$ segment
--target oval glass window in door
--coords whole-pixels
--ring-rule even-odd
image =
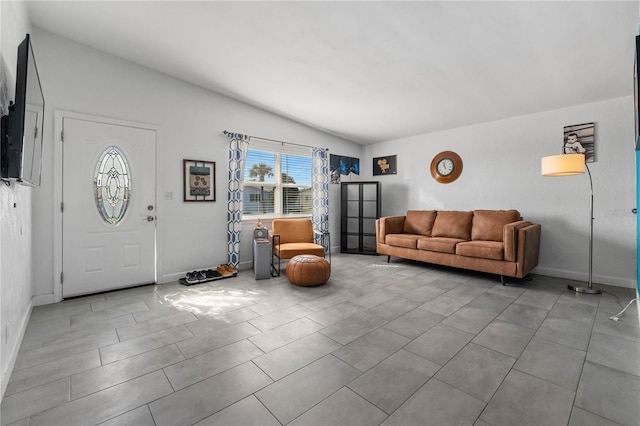
[[[130,199],[131,193],[131,180],[129,166],[127,161],[122,151],[115,146],[111,146],[104,151],[97,163],[94,175],[94,193],[96,206],[100,215],[106,223],[115,226],[119,224],[125,216]]]

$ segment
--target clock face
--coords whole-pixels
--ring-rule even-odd
[[[430,164],[430,172],[432,176],[438,183],[447,184],[453,182],[462,174],[463,164],[462,160],[458,154],[452,151],[444,151],[435,155]]]
[[[443,176],[447,176],[451,174],[454,170],[454,165],[453,161],[449,158],[444,158],[437,163],[437,171],[439,175]]]

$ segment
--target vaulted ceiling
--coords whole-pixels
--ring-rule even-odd
[[[70,39],[361,144],[366,144],[629,95],[633,92],[634,39],[639,19],[639,2],[623,1],[499,1],[495,2],[475,1],[258,1],[29,1],[26,6],[33,25]]]

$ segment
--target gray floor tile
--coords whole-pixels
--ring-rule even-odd
[[[568,426],[620,426],[620,424],[604,418],[574,406],[570,419]]]
[[[601,295],[597,294],[590,294],[580,293],[570,290],[565,290],[561,295],[559,300],[574,302],[585,304],[597,307],[598,306]],[[587,284],[584,282],[576,281],[566,281],[574,286],[583,286]],[[602,288],[602,286],[594,283],[594,287],[598,288]]]
[[[596,315],[597,306],[565,300],[561,297],[556,303],[553,308],[549,313],[549,318],[555,318],[566,319],[591,325],[593,322]]]
[[[164,368],[165,373],[175,390],[179,390],[212,376],[220,373],[228,369],[244,363],[263,354],[263,352],[247,340],[242,340],[206,353],[184,360],[178,360],[169,365]]]
[[[388,323],[384,327],[397,333],[412,339],[419,336],[444,319],[444,316],[428,311],[421,309],[415,309],[407,313]]]
[[[566,389],[518,371],[513,369],[508,375],[482,414],[480,419],[494,426],[509,426],[517,424],[536,425],[563,425],[568,423],[571,411],[575,393]]]
[[[71,398],[73,400],[149,373],[185,359],[175,345],[166,346],[134,356],[81,373],[71,376],[71,383],[72,387]]]
[[[405,347],[405,349],[424,358],[443,366],[470,341],[475,335],[442,324],[438,324],[422,335],[415,339]]]
[[[378,425],[387,418],[387,414],[378,408],[362,398],[352,391],[347,388],[343,388],[338,391],[290,423],[292,426],[296,425],[300,426],[307,425],[348,425],[361,426]]]
[[[135,325],[135,321],[131,313],[113,318],[108,318],[98,322],[86,324],[80,326],[76,325],[72,327],[61,327],[58,329],[45,331],[41,334],[36,336],[32,335],[23,341],[20,350],[22,352],[54,345],[60,347],[65,344],[84,338],[88,338],[102,332],[109,332],[120,327]]]
[[[499,314],[509,306],[515,299],[515,298],[493,293],[484,293],[468,303],[468,307],[480,309],[498,314]]]
[[[265,372],[274,380],[278,380],[285,376],[330,353],[341,346],[340,344],[319,333],[314,333],[309,335],[254,359],[253,362]]]
[[[329,308],[341,303],[346,302],[358,296],[350,291],[338,291],[334,293],[324,296],[319,297],[310,301],[302,302],[302,305],[311,309],[315,311],[321,311]]]
[[[599,312],[596,317],[594,328],[594,331],[597,332],[633,341],[640,342],[640,327],[638,327],[638,317],[631,315],[623,315],[620,320],[616,322],[609,319],[611,315]]]
[[[274,416],[283,424],[288,423],[360,375],[359,371],[330,355],[328,355],[297,371],[256,393],[257,397]]]
[[[13,372],[5,392],[5,397],[31,388],[55,381],[79,372],[80,372],[101,366],[98,350],[96,349],[90,351],[81,353],[47,363]]]
[[[272,382],[265,374],[252,363],[248,362],[233,368],[166,396],[151,403],[150,408],[157,426],[166,425],[171,426],[195,423],[204,419],[230,405],[243,399]]]
[[[301,318],[272,330],[270,330],[249,338],[249,340],[259,347],[263,351],[267,353],[279,348],[322,329],[322,326],[307,318]]]
[[[265,316],[275,312],[284,310],[291,307],[299,304],[305,301],[305,299],[290,293],[282,293],[278,294],[274,294],[266,299],[262,299],[260,302],[250,306],[249,309],[261,316]]]
[[[349,302],[344,302],[323,310],[306,316],[308,318],[324,326],[328,326],[340,320],[347,318],[356,313],[365,311],[365,307]]]
[[[432,276],[436,278],[430,280],[428,284],[429,286],[443,290],[447,292],[458,287],[463,284],[469,281],[468,277],[461,271],[461,274],[456,273],[436,274]]]
[[[522,295],[527,289],[527,287],[524,287],[519,284],[515,283],[511,284],[507,283],[509,285],[496,284],[486,292],[489,293],[497,294],[512,298],[516,298]],[[506,278],[507,280],[510,278]]]
[[[636,342],[600,333],[594,332],[590,341],[586,359],[588,361],[610,367],[621,371],[640,376],[640,357],[637,355],[640,354],[640,342]]]
[[[348,386],[357,393],[389,414],[391,414],[431,377],[437,372],[440,366],[423,358],[401,349],[352,382]]]
[[[188,339],[193,338],[193,334],[184,326],[179,326],[171,329],[165,330],[134,339],[107,346],[100,347],[100,354],[103,365],[136,355],[158,348]]]
[[[432,426],[473,424],[485,406],[484,402],[434,378],[432,378],[384,422],[384,426],[397,425],[415,425]]]
[[[412,310],[421,305],[421,303],[416,301],[407,299],[401,296],[397,296],[374,307],[367,310],[367,313],[391,321]]]
[[[481,295],[487,292],[487,288],[480,286],[476,286],[469,284],[464,284],[456,287],[450,290],[443,295],[449,297],[459,300],[463,302],[468,303],[472,301]]]
[[[187,359],[216,349],[221,347],[259,334],[261,332],[249,323],[243,322],[225,328],[213,331],[209,333],[200,335],[180,341],[177,345]]]
[[[483,330],[489,323],[495,319],[497,315],[496,313],[467,306],[465,306],[443,320],[441,323],[470,333],[476,334]]]
[[[549,311],[531,306],[514,303],[508,307],[499,315],[497,319],[506,322],[537,330],[548,315]]]
[[[197,321],[188,323],[187,326],[196,336],[210,333],[214,331],[256,318],[259,315],[249,308],[241,308],[241,309],[209,316],[205,316]]]
[[[321,331],[322,334],[344,345],[345,345],[377,328],[386,324],[387,320],[369,314],[364,312],[360,312],[335,323]]]
[[[306,316],[315,312],[310,309],[300,305],[296,305],[247,321],[252,325],[262,331],[268,331]]]
[[[48,409],[56,407],[69,401],[70,385],[68,377],[59,380],[21,392],[3,398],[1,406],[1,417],[3,425],[13,422]]]
[[[551,310],[561,295],[558,293],[549,293],[538,290],[527,290],[519,297],[518,297],[514,303],[535,307],[549,311]]]
[[[30,426],[41,425],[45,426],[56,425],[78,425],[95,424],[105,421],[171,393],[173,391],[167,379],[161,371],[155,372],[109,388],[82,398],[75,400],[40,413],[31,417]]]
[[[270,426],[280,426],[280,424],[266,408],[259,402],[255,396],[251,395],[212,415],[197,423],[196,426],[245,426],[249,425]]]
[[[446,317],[452,314],[459,309],[464,306],[467,302],[456,299],[446,295],[442,295],[425,303],[420,306],[421,309],[427,310]]]
[[[351,300],[350,302],[367,308],[371,308],[385,302],[397,297],[396,293],[381,289],[358,297]]]
[[[136,323],[141,323],[177,314],[182,313],[189,313],[189,311],[179,309],[175,307],[170,305],[162,306],[158,306],[154,305],[154,306],[147,310],[132,313]]]
[[[394,332],[383,328],[379,328],[369,333],[334,351],[332,354],[352,366],[363,372],[374,366],[410,342],[410,339]]]
[[[100,426],[128,426],[132,425],[139,426],[156,426],[147,404],[143,406],[123,414],[105,422],[100,424]]]
[[[582,369],[586,353],[580,350],[567,346],[534,337],[528,345],[516,363],[514,368],[523,372],[566,388],[572,391],[576,390]]]
[[[592,328],[590,325],[569,320],[554,318],[546,318],[536,333],[536,337],[573,347],[581,350],[586,351],[589,343]]]
[[[133,303],[123,304],[120,302],[116,303],[108,308],[103,310],[89,312],[72,316],[70,326],[85,327],[99,323],[106,320],[133,313],[147,310],[150,308],[142,301]]]
[[[515,362],[515,358],[494,351],[471,343],[465,347],[434,376],[436,378],[473,396],[486,402],[489,401]]]
[[[89,351],[105,345],[113,344],[119,341],[115,330],[111,330],[95,334],[89,336],[74,340],[28,351],[21,353],[16,362],[14,369],[19,370],[25,368],[68,357],[69,356]]]
[[[438,288],[426,284],[418,288],[410,291],[403,294],[403,297],[412,300],[424,303],[437,297],[443,294],[446,290]]]
[[[496,320],[490,324],[472,340],[472,342],[488,348],[516,358],[518,358],[531,339],[535,332],[534,330],[516,325]]]
[[[129,340],[149,334],[192,322],[198,320],[192,313],[184,312],[145,322],[125,327],[117,328],[118,335],[121,341]]]
[[[640,377],[589,362],[585,362],[575,401],[576,406],[595,414],[625,425],[636,425],[640,415],[640,404],[638,404],[638,395],[640,395]]]

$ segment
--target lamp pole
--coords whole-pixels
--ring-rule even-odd
[[[593,220],[594,222],[593,207],[594,204],[593,199],[593,187],[591,174],[588,165],[585,160],[585,166],[589,178],[590,188],[590,221],[589,244],[589,262],[588,279],[588,283],[587,287],[574,286],[570,284],[568,286],[569,289],[579,293],[596,294],[601,294],[601,289],[593,288],[592,283],[592,276],[593,254]]]

